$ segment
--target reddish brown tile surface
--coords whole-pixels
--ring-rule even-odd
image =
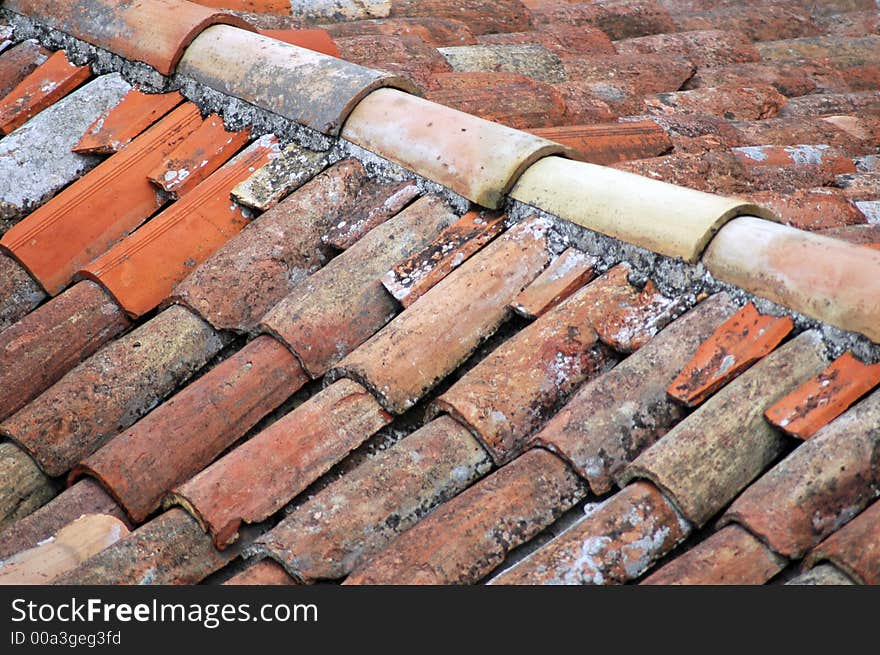
[[[4,51],[0,57],[0,98],[5,97],[35,69],[49,58],[51,53],[34,40],[28,40]]]
[[[132,4],[123,0],[88,0],[86,4],[79,3],[48,7],[40,0],[7,0],[5,8],[37,19],[50,26],[113,52],[126,58],[145,62],[166,76],[172,74],[185,48],[201,30],[212,24],[225,23],[244,29],[251,29],[244,21],[230,14],[215,11],[191,2],[179,2],[175,0],[151,0],[137,4]]]
[[[78,462],[145,414],[221,349],[222,342],[208,325],[183,308],[176,307],[167,310],[123,337],[109,344],[70,372],[36,399],[0,425],[0,433],[16,441],[32,454],[44,470],[54,476],[63,475]]]
[[[352,205],[337,213],[336,222],[329,225],[329,229],[321,239],[324,243],[340,250],[349,248],[371,230],[398,213],[419,196],[420,192],[416,184],[412,182],[375,184],[366,185],[360,189]]]
[[[7,418],[57,381],[80,361],[88,357],[105,343],[129,327],[130,322],[108,294],[98,285],[91,282],[81,282],[26,316],[22,320],[0,333],[0,384],[5,390],[0,399],[0,420]]]
[[[862,363],[848,352],[836,360],[824,371],[769,408],[765,413],[767,420],[787,433],[802,439],[807,439],[846,410],[856,401],[880,383],[880,364],[868,365]]]
[[[839,79],[840,75],[835,69],[813,62],[802,62],[794,64],[771,64],[755,62],[728,64],[718,66],[700,67],[686,83],[685,88],[717,87],[723,85],[747,86],[754,84],[770,84],[784,95],[791,98],[819,91],[829,82],[829,78]],[[842,79],[835,84],[843,84]]]
[[[788,562],[765,546],[747,531],[736,525],[731,525],[723,528],[647,577],[641,584],[656,585],[756,585],[763,584],[783,569]]]
[[[336,377],[351,377],[372,390],[386,409],[397,414],[404,412],[468,357],[483,339],[494,332],[507,316],[507,304],[536,276],[549,260],[546,237],[547,224],[540,220],[529,220],[512,228],[469,260],[415,303],[399,317],[339,363],[331,373]]]
[[[396,263],[422,248],[433,240],[438,232],[457,218],[439,197],[427,195],[393,218],[374,229],[353,246],[338,256],[318,272],[301,282],[262,319],[261,326],[263,330],[275,335],[295,353],[311,377],[319,377],[352,350],[358,347],[397,314],[399,307],[381,284],[378,278]]]
[[[25,78],[0,101],[0,134],[8,134],[26,122],[27,120],[69,93],[92,76],[88,66],[74,66],[67,58],[63,51],[57,51]]]
[[[722,519],[722,523],[734,521],[742,525],[779,553],[793,559],[801,557],[812,547],[852,518],[880,493],[880,470],[877,466],[878,440],[880,436],[877,420],[880,394],[874,393],[814,435],[753,484],[736,499]]]
[[[795,190],[789,193],[766,191],[749,194],[749,200],[770,210],[781,222],[805,230],[818,230],[822,231],[838,227],[865,224],[866,218],[853,202],[844,197],[837,189],[827,188]]]
[[[0,243],[25,265],[50,294],[56,294],[64,288],[75,272],[135,228],[165,202],[146,178],[146,174],[201,123],[198,109],[188,102],[160,121],[120,152],[106,160],[77,182],[64,190],[6,233]]]
[[[21,319],[41,303],[46,297],[45,293],[37,282],[12,258],[0,253],[0,333]]]
[[[523,455],[446,503],[393,541],[376,556],[359,568],[346,580],[346,584],[473,584],[493,570],[513,548],[527,541],[586,495],[586,488],[561,460],[541,449],[535,449]]]
[[[477,35],[486,33],[523,31],[530,26],[530,13],[519,0],[459,0],[452,5],[446,0],[395,0],[392,4],[390,18],[411,17],[429,17],[445,19],[452,19],[463,22],[473,34]]]
[[[646,345],[605,374],[583,386],[572,398],[534,437],[534,443],[552,450],[571,464],[575,471],[589,482],[594,493],[603,494],[611,489],[614,477],[641,452],[659,439],[684,416],[684,410],[667,397],[666,389],[703,340],[735,311],[735,306],[725,294],[719,294],[706,300],[661,331]]]
[[[528,318],[537,318],[558,305],[575,293],[595,276],[596,259],[574,248],[568,248],[558,257],[529,285],[517,296],[511,304],[512,309],[522,316]]]
[[[322,29],[267,29],[258,31],[262,34],[289,44],[308,49],[334,57],[340,57],[340,49],[327,32]]]
[[[269,135],[258,140],[206,179],[188,194],[80,271],[80,275],[97,281],[106,287],[127,313],[133,316],[140,316],[156,308],[171,291],[173,287],[248,223],[241,207],[229,199],[230,190],[258,167],[266,163],[277,148],[277,140]]]
[[[51,499],[56,494],[56,485],[40,469],[29,455],[12,443],[5,441],[0,444],[0,533],[4,532],[8,526],[13,525],[19,520],[26,517]]]
[[[259,554],[267,554],[281,562],[297,579],[308,583],[342,578],[383,548],[398,534],[407,530],[434,507],[461,492],[490,469],[491,462],[484,451],[466,429],[448,417],[441,417],[429,423],[328,486],[294,510],[276,527],[258,540],[252,550]]]
[[[708,30],[668,33],[623,40],[616,42],[615,47],[621,55],[659,54],[680,56],[690,61],[699,68],[729,64],[759,61],[760,56],[748,37],[740,32],[709,29]]]
[[[532,129],[532,133],[547,139],[558,142],[574,150],[583,160],[591,163],[607,165],[628,160],[647,158],[662,155],[672,148],[673,144],[665,130],[653,121],[638,121],[640,122],[613,123]]]
[[[698,406],[707,398],[773,350],[793,329],[793,320],[788,317],[779,318],[760,314],[751,302],[716,330],[711,337],[698,348],[694,356],[669,387],[668,392],[672,398],[691,408]]]
[[[763,410],[827,365],[821,353],[821,341],[816,332],[805,332],[766,357],[722,390],[636,459],[620,476],[619,481],[625,483],[637,478],[647,478],[660,486],[689,522],[702,526],[727,504],[781,454],[784,444],[782,436],[764,421]]]
[[[807,9],[794,6],[776,6],[769,4],[761,7],[759,11],[750,11],[739,6],[723,7],[707,11],[676,16],[676,25],[683,30],[706,30],[721,28],[727,30],[735,30],[743,33],[752,41],[769,41],[819,35],[820,31]]]
[[[223,585],[246,585],[250,586],[259,585],[288,585],[295,584],[295,580],[276,561],[266,559],[258,561],[227,580]]]
[[[364,35],[387,35],[407,37],[419,37],[426,43],[435,47],[476,44],[476,39],[464,22],[450,18],[441,18],[426,15],[414,18],[398,18],[363,20],[322,25],[325,30],[334,38]]]
[[[627,487],[606,501],[558,537],[516,565],[492,579],[491,584],[519,585],[548,584],[620,584],[634,579],[651,566],[654,561],[669,551],[689,534],[689,526],[655,487],[649,483],[639,482]]]
[[[238,539],[241,522],[255,523],[272,515],[371,435],[391,421],[391,416],[384,412],[368,391],[350,380],[341,380],[330,386],[266,429],[228,454],[175,490],[176,499],[198,517],[199,521],[210,534],[218,547],[224,548]]]
[[[147,94],[135,88],[128,92],[119,103],[98,119],[88,128],[78,143],[74,146],[73,151],[80,154],[113,154],[126,145],[156,121],[168,113],[183,101],[183,97],[177,92],[162,94]]]
[[[246,144],[249,138],[249,130],[230,132],[225,129],[223,121],[218,114],[212,114],[153,170],[146,176],[156,185],[176,198],[186,194],[209,176]]]
[[[880,225],[851,225],[846,227],[818,230],[821,234],[854,244],[876,249],[880,249]]]
[[[687,91],[661,93],[644,99],[644,113],[649,115],[666,114],[709,114],[729,120],[757,120],[775,117],[788,100],[772,86],[751,85],[744,87],[708,87]]]
[[[575,56],[562,58],[567,80],[572,81],[611,82],[635,83],[642,94],[658,93],[677,90],[692,74],[694,70],[693,64],[685,58],[646,54],[626,55]]]
[[[659,2],[625,0],[617,2],[553,4],[534,6],[531,10],[533,24],[537,26],[554,23],[577,26],[591,25],[605,32],[612,40],[616,40],[651,34],[660,34],[677,30],[671,17]]]
[[[860,584],[875,585],[880,584],[880,502],[876,501],[874,503],[846,525],[826,539],[810,552],[805,561],[806,566],[812,567],[821,562],[828,561],[845,572]]]
[[[500,213],[471,211],[440,232],[436,239],[424,249],[392,267],[381,279],[383,285],[404,308],[408,307],[487,243],[503,231],[506,216]]]
[[[268,336],[261,336],[187,387],[75,467],[70,480],[85,474],[97,477],[134,520],[141,523],[158,506],[165,492],[199,472],[264,417],[309,380],[287,348]]]
[[[449,72],[453,69],[437,49],[425,43],[422,39],[417,37],[379,36],[366,35],[340,38],[336,39],[341,58],[371,68],[380,68],[409,78],[422,88],[426,88],[435,74]]]
[[[477,42],[482,45],[510,45],[533,44],[540,45],[559,55],[570,54],[615,54],[616,50],[614,45],[607,35],[600,30],[588,25],[577,26],[561,24],[546,24],[537,29],[532,31],[509,33],[487,34],[478,37]]]
[[[323,266],[331,257],[330,249],[322,243],[322,238],[337,216],[346,214],[367,176],[360,162],[349,159],[335,165],[250,223],[246,228],[232,238],[174,288],[169,300],[181,303],[191,308],[217,329],[245,332],[254,328],[261,317],[309,275]]]

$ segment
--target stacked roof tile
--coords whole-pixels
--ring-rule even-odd
[[[479,584],[874,584],[879,580],[880,404],[880,21],[874,0],[823,3],[677,0],[378,2],[90,0],[47,11],[44,2],[6,0],[0,66],[0,584],[142,584]]]

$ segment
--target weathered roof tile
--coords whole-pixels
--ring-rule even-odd
[[[842,528],[826,539],[810,552],[805,561],[805,567],[815,567],[817,563],[829,562],[846,573],[860,584],[875,585],[880,584],[880,517],[880,502],[876,501]]]
[[[45,49],[35,40],[27,40],[3,51],[0,57],[0,98],[4,97],[21,82],[35,69],[46,61],[52,53]]]
[[[0,532],[4,532],[19,520],[26,517],[51,499],[56,494],[55,485],[36,464],[28,454],[12,443],[4,442],[0,444],[0,497]]]
[[[353,245],[371,230],[396,215],[420,195],[418,185],[412,181],[382,184],[376,183],[366,185],[360,189],[352,204],[337,213],[336,219],[329,224],[329,229],[322,237],[322,242],[340,250],[345,250]]]
[[[369,68],[382,69],[413,80],[420,88],[427,88],[434,74],[449,72],[453,70],[445,57],[435,48],[425,43],[421,38],[414,36],[407,37],[385,35],[379,36],[366,35],[337,38],[341,58]]]
[[[820,29],[813,20],[808,9],[791,5],[777,6],[769,3],[758,10],[745,10],[740,6],[722,7],[706,11],[678,15],[674,18],[678,28],[682,30],[702,30],[719,29],[740,31],[754,41],[768,41],[820,35]]]
[[[446,0],[392,0],[390,16],[394,18],[407,17],[430,17],[446,19],[454,19],[465,23],[474,35],[498,32],[516,32],[528,29],[530,24],[530,11],[518,0],[458,0],[454,3],[450,3]]]
[[[564,81],[565,75],[560,58],[542,45],[532,44],[505,44],[503,45],[481,45],[448,47],[438,49],[455,72],[483,72],[502,71],[522,74],[537,80],[551,84]]]
[[[694,66],[689,60],[675,56],[666,56],[654,54],[621,54],[611,55],[568,56],[562,58],[566,79],[572,81],[612,82],[619,83],[633,82],[637,86],[640,93],[647,94],[678,90],[686,80],[690,78],[694,71]]]
[[[389,35],[407,37],[419,37],[427,44],[435,47],[476,44],[476,39],[465,23],[458,19],[427,16],[363,20],[321,25],[333,38],[348,37],[362,35]]]
[[[35,308],[45,299],[46,295],[38,283],[12,258],[0,252],[0,333],[18,321]]]
[[[672,142],[664,129],[654,121],[639,121],[637,122],[611,123],[531,129],[531,132],[543,138],[558,142],[573,150],[578,159],[596,164],[608,165],[624,161],[647,158],[662,155],[673,147]]]
[[[532,24],[539,25],[559,23],[577,26],[584,25],[591,25],[605,32],[612,40],[616,40],[645,35],[675,32],[676,28],[672,18],[660,2],[631,0],[604,2],[556,3],[531,8]]]
[[[597,28],[588,25],[578,26],[559,24],[544,24],[538,29],[530,31],[511,33],[489,34],[480,36],[476,41],[481,45],[498,45],[531,44],[540,45],[559,55],[568,54],[615,54],[616,50],[613,44],[606,34]]]
[[[644,113],[649,115],[660,114],[709,114],[729,120],[758,120],[775,117],[786,104],[787,99],[773,87],[768,85],[761,86],[753,85],[742,87],[703,87],[695,90],[659,93],[644,99]]]
[[[595,274],[596,259],[575,248],[567,248],[560,256],[553,260],[545,270],[515,298],[510,307],[523,317],[533,319],[542,315],[566,300],[586,284],[592,280]]]
[[[323,170],[328,164],[327,153],[311,151],[296,144],[289,144],[273,156],[268,163],[255,171],[250,177],[233,187],[231,194],[233,199],[241,205],[265,211],[275,206],[287,195],[296,190]]]

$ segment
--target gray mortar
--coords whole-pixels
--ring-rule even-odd
[[[131,61],[0,7],[0,14],[14,27],[16,40],[36,39],[50,49],[64,49],[71,61],[79,65],[89,64],[96,75],[119,71],[130,84],[138,84],[146,92],[164,92],[178,90],[205,114],[216,113],[222,116],[227,127],[234,131],[249,126],[254,137],[273,132],[285,144],[292,142],[310,150],[328,153],[330,164],[349,157],[360,160],[371,176],[385,182],[415,180],[422,193],[440,195],[459,213],[463,214],[471,208],[471,203],[460,195],[401,166],[341,138],[332,138],[242,100],[221,93],[182,75],[165,77],[147,64]],[[818,329],[822,335],[827,356],[835,359],[849,350],[859,359],[867,363],[880,362],[880,344],[874,344],[867,337],[828,325],[714,278],[702,264],[692,265],[598,233],[517,201],[509,199],[505,208],[509,226],[536,214],[551,223],[551,248],[556,255],[571,245],[597,258],[600,273],[619,263],[628,263],[634,269],[629,281],[640,287],[650,278],[664,295],[682,297],[686,308],[692,307],[700,296],[726,291],[740,307],[751,301],[760,312],[777,316],[791,316],[795,325],[795,334],[808,329]]]

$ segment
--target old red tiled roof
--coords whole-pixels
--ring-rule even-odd
[[[286,0],[172,0],[60,2],[6,0],[0,17],[0,583],[455,584],[875,584],[880,578],[880,468],[880,13],[874,1],[505,0],[291,3]]]

